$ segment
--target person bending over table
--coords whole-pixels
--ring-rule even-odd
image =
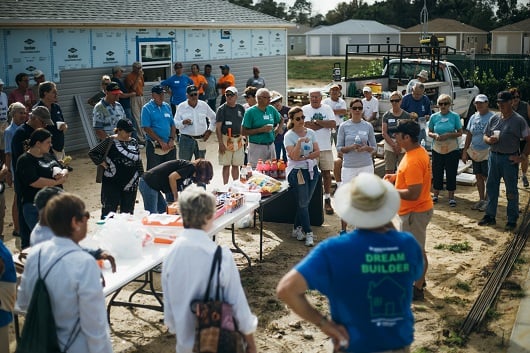
[[[175,241],[163,265],[161,280],[164,294],[164,321],[170,332],[176,333],[176,353],[191,353],[194,346],[196,319],[190,308],[192,301],[202,297],[208,282],[210,269],[217,246],[206,233],[212,228],[214,219],[216,200],[212,194],[196,186],[191,186],[181,193],[178,201],[180,212],[183,219],[184,230]],[[223,247],[220,271],[220,286],[222,300],[231,304],[238,330],[244,335],[247,345],[246,353],[257,353],[253,332],[257,329],[258,319],[250,310],[240,279],[239,272],[230,249]]]
[[[68,193],[63,193],[52,198],[46,206],[46,220],[55,235],[52,239],[36,245],[28,255],[18,292],[18,298],[16,304],[16,309],[23,312],[27,311],[39,273],[39,268],[42,275],[48,273],[45,282],[49,293],[52,311],[56,324],[59,348],[70,353],[109,353],[113,351],[109,333],[109,329],[101,280],[101,272],[93,257],[79,247],[79,242],[86,237],[89,215],[83,202],[78,196]],[[72,335],[73,340],[68,348],[64,346]]]
[[[179,160],[167,161],[145,172],[140,179],[139,188],[141,194],[144,202],[144,209],[152,213],[162,213],[166,212],[167,202],[178,201],[178,192],[183,190],[188,186],[194,183],[204,187],[210,182],[213,176],[213,166],[209,161],[202,159],[197,159],[193,161]],[[161,193],[166,193],[166,200],[164,197]]]

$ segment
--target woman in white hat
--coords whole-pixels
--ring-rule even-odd
[[[279,281],[276,294],[299,316],[314,324],[332,339],[335,352],[380,352],[387,351],[407,353],[413,339],[414,321],[411,309],[413,282],[421,276],[423,271],[423,258],[420,246],[411,234],[395,230],[390,222],[400,207],[400,198],[396,189],[388,182],[371,173],[362,173],[350,182],[342,185],[335,194],[336,211],[343,219],[357,227],[354,231],[342,236],[329,238],[321,243]],[[308,289],[317,290],[328,297],[330,307],[330,319],[309,303],[305,295]]]

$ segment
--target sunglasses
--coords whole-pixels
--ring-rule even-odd
[[[355,107],[351,107],[351,111],[352,110],[362,111],[363,109],[362,105],[361,107],[357,106],[353,106]]]
[[[452,103],[446,102],[439,102],[438,105],[441,106],[447,106],[451,104]]]
[[[236,95],[232,93],[228,93],[224,95],[227,97],[232,97]]]
[[[198,96],[198,93],[189,93],[191,94],[187,94],[190,96]]]
[[[520,98],[520,96],[518,95],[514,95],[513,98],[516,99]]]
[[[296,117],[292,117],[294,118],[292,119],[296,121],[305,120],[305,116],[301,115],[303,116]]]
[[[397,103],[401,101],[401,99],[391,99],[390,102],[393,103]]]

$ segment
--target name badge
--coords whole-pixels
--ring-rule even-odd
[[[225,125],[227,126],[231,126],[232,125],[232,121],[225,121]]]
[[[396,121],[396,119],[388,119],[388,123],[395,123]]]
[[[167,113],[165,113],[164,116],[166,118],[171,118],[171,115]]]

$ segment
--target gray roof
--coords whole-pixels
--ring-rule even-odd
[[[492,32],[530,32],[530,18],[515,23],[500,27],[491,31]]]
[[[483,30],[477,28],[463,23],[453,19],[437,18],[438,19],[429,20],[428,25],[428,33],[475,33],[487,34],[487,32]],[[403,30],[402,33],[421,33],[423,28],[423,24],[419,24]]]
[[[295,26],[289,22],[246,8],[230,3],[225,0],[203,0],[199,2],[184,0],[47,0],[40,1],[31,0],[0,0],[0,27],[51,27],[74,26],[105,27],[207,27],[218,28],[222,26],[228,26],[234,28],[251,26],[261,28],[279,27],[286,28]]]
[[[322,26],[306,33],[306,35],[334,34],[338,35],[343,34],[399,34],[400,31],[394,28],[387,26],[376,21],[368,20],[355,20],[351,19],[334,25],[328,26]]]

